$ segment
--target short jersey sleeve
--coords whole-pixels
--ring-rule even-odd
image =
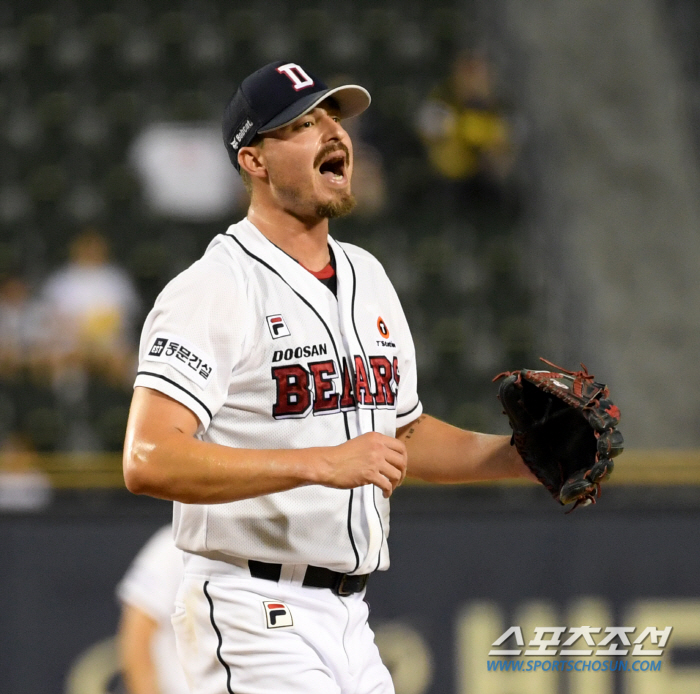
[[[138,371],[135,384],[157,390],[183,404],[197,416],[201,424],[199,433],[206,431],[213,417],[226,400],[232,371],[242,354],[245,331],[246,312],[245,285],[238,280],[234,269],[206,261],[206,256],[170,282],[159,296],[144,325],[140,342]]]
[[[396,429],[402,427],[418,418],[422,414],[423,408],[418,394],[417,371],[415,348],[408,323],[395,290],[387,277],[389,288],[387,293],[392,303],[392,312],[399,317],[398,330],[398,343],[400,347],[400,366],[396,418]]]
[[[167,624],[172,613],[177,591],[184,571],[182,552],[174,544],[172,526],[168,524],[156,532],[138,553],[116,590],[117,596],[121,602],[132,606],[147,614],[155,621],[162,624]]]

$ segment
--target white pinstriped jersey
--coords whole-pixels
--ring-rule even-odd
[[[328,288],[244,219],[213,240],[203,257],[169,283],[158,298],[145,323],[141,340],[139,370],[135,384],[161,391],[189,408],[199,418],[198,438],[226,446],[257,449],[287,449],[337,445],[366,432],[377,431],[393,437],[397,428],[413,421],[423,411],[418,397],[414,345],[398,298],[380,263],[363,249],[328,238],[336,261],[337,299]],[[251,499],[212,505],[174,503],[174,526],[177,547],[195,553],[220,552],[240,558],[287,564],[311,564],[345,572],[363,573],[388,568],[389,503],[373,484],[347,491],[314,484]]]

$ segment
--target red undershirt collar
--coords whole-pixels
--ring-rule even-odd
[[[307,268],[304,268],[319,280],[328,279],[335,275],[335,270],[332,264],[329,262],[322,270],[318,271],[312,271]]]

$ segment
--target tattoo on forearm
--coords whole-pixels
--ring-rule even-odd
[[[414,433],[418,425],[425,419],[426,419],[427,415],[421,415],[410,427],[408,431],[403,438],[410,439]]]

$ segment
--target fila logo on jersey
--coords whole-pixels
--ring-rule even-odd
[[[300,364],[272,367],[271,374],[276,383],[276,401],[272,409],[272,414],[275,419],[305,418],[311,411],[315,415],[333,414],[357,409],[395,409],[400,378],[397,356],[391,363],[385,355],[368,357],[368,364],[363,356],[355,355],[352,370],[344,357],[341,370],[333,359],[307,363],[308,369]]]
[[[275,628],[288,627],[293,626],[293,621],[291,613],[288,607],[284,603],[269,601],[263,601],[263,604],[265,611],[268,629]]]
[[[283,318],[280,314],[278,314],[265,317],[267,322],[270,333],[273,339],[277,339],[283,337],[290,336],[290,332]]]
[[[292,63],[288,63],[277,68],[277,72],[286,76],[292,81],[295,91],[297,91],[314,85],[314,81],[299,65]]]

